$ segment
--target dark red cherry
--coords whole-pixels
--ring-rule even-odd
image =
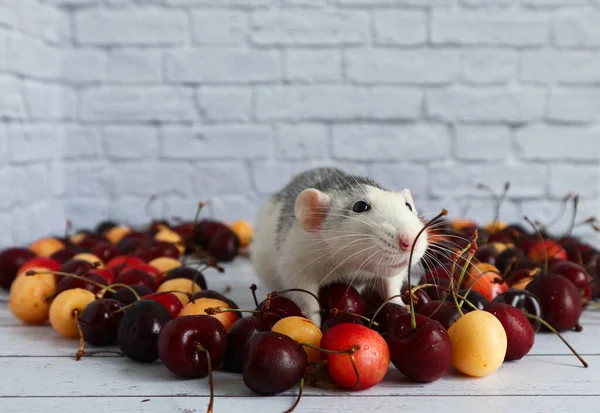
[[[117,292],[113,293],[107,292],[105,295],[106,298],[111,298],[115,300],[119,301],[126,305],[128,305],[138,300],[131,290],[131,287],[137,293],[139,297],[147,295],[153,292],[145,285],[139,284],[137,285],[133,285],[129,288],[121,287],[111,287]]]
[[[156,241],[156,240],[151,243],[150,250],[153,259],[161,257],[166,257],[176,259],[180,259],[180,252],[176,245],[172,243],[164,241]]]
[[[181,278],[193,280],[199,286],[204,290],[207,289],[207,286],[205,278],[202,273],[194,268],[187,266],[179,266],[169,271],[162,280],[161,283],[173,279]]]
[[[407,313],[396,318],[389,328],[386,338],[390,352],[390,359],[393,365],[403,374],[412,381],[427,383],[435,381],[445,375],[451,365],[452,355],[451,342],[447,332],[441,324],[420,314],[415,314],[417,329],[413,330],[411,324],[411,315]]]
[[[203,378],[209,374],[208,359],[210,357],[212,371],[221,365],[227,346],[227,334],[222,323],[214,317],[207,315],[189,315],[175,318],[169,321],[162,327],[158,336],[158,353],[161,361],[175,375],[182,378]]]
[[[365,325],[365,322],[360,318],[356,316],[348,314],[340,313],[336,315],[333,315],[322,321],[321,326],[321,330],[323,334],[328,330],[338,325],[347,323],[354,324]]]
[[[233,373],[242,373],[243,369],[243,364],[244,348],[249,339],[256,333],[270,330],[271,326],[266,320],[261,317],[250,317],[239,318],[231,327],[227,336],[227,348],[223,363],[223,367],[225,371]]]
[[[307,367],[307,356],[300,344],[288,336],[272,331],[255,333],[248,341],[245,348],[243,360],[243,381],[248,388],[259,395],[272,395],[280,393],[289,389],[298,383],[302,377]]]
[[[413,292],[412,297],[413,295],[413,303],[414,309],[418,312],[420,308],[421,308],[428,303],[431,302],[431,298],[427,294],[424,289],[420,289]],[[408,289],[403,289],[403,295],[402,299],[405,304],[408,305],[410,304],[408,298]]]
[[[103,277],[97,273],[89,272],[84,276],[85,280],[78,278],[71,277],[65,276],[57,283],[55,291],[57,295],[66,290],[77,288],[85,289],[91,292],[96,293],[100,291],[104,287],[100,287],[98,284],[104,286],[108,285],[107,280]]]
[[[134,268],[121,272],[115,279],[115,284],[123,284],[132,286],[137,284],[141,284],[146,286],[152,291],[156,291],[158,287],[156,282],[153,276],[142,270],[137,268]]]
[[[240,241],[237,235],[231,230],[224,231],[218,233],[210,242],[207,249],[208,253],[219,262],[231,262],[238,254],[240,245]]]
[[[463,297],[480,310],[482,310],[490,303],[482,294],[477,291],[465,289],[460,290],[458,294]],[[465,303],[463,303],[461,307],[464,313],[468,312],[473,311],[472,307]],[[446,301],[455,302],[451,294],[446,299]],[[459,306],[462,299],[458,298]]]
[[[578,290],[572,282],[564,276],[550,273],[551,274],[541,274],[537,276],[527,285],[526,289],[534,294],[539,298],[545,320],[553,327],[560,332],[574,328],[578,324],[581,314],[583,306],[583,302]]]
[[[150,247],[151,242],[146,240],[133,237],[127,238],[125,237],[117,243],[116,247],[120,255],[131,256],[136,257],[140,259],[145,262],[148,262],[152,260],[152,256],[151,252]]]
[[[318,295],[321,308],[325,310],[325,314],[328,316],[330,310],[334,308],[343,312],[348,312],[361,315],[365,315],[365,304],[359,292],[353,286],[343,283],[337,282],[326,285],[320,289]]]
[[[434,300],[421,308],[419,312],[422,315],[439,322],[447,331],[461,316],[453,302],[447,301],[442,301]]]
[[[59,271],[63,273],[78,275],[83,276],[87,275],[91,270],[95,268],[94,264],[80,259],[71,259],[63,263]],[[57,281],[59,281],[66,276],[61,275],[57,275]]]
[[[487,263],[493,265],[496,263],[496,259],[499,255],[497,249],[492,245],[487,244],[483,246],[478,249],[473,258],[482,263]]]
[[[592,280],[589,274],[583,266],[570,261],[559,260],[559,262],[551,266],[550,267],[550,272],[564,276],[572,282],[579,291],[584,301],[583,304],[585,307],[592,296],[592,289],[591,282]]]
[[[65,263],[67,261],[73,258],[76,254],[76,252],[70,247],[66,247],[64,248],[59,250],[51,254],[50,258],[55,260],[61,263]]]
[[[192,230],[191,239],[192,243],[202,248],[203,249],[208,250],[209,246],[211,242],[220,232],[225,231],[232,231],[224,223],[212,220],[202,220],[195,225]]]
[[[98,243],[95,247],[91,249],[91,253],[100,259],[103,263],[107,263],[115,257],[119,256],[119,252],[115,246],[107,242],[102,243]]]
[[[505,248],[496,258],[496,262],[495,266],[503,275],[510,266],[511,269],[518,268],[518,264],[522,261],[529,261],[529,259],[526,255],[521,249],[515,248]]]
[[[135,361],[149,363],[158,359],[158,337],[161,330],[166,323],[172,319],[172,317],[166,308],[158,302],[150,300],[141,300],[132,304],[130,308],[125,313],[119,324],[117,335],[118,346],[125,356]]]
[[[105,243],[109,242],[107,238],[100,234],[96,234],[90,233],[85,236],[77,245],[78,248],[84,249],[89,251],[99,244]]]
[[[114,227],[118,226],[118,223],[111,221],[108,220],[106,221],[99,222],[94,231],[98,234],[105,234],[106,232]]]
[[[496,297],[493,301],[494,302],[506,303],[524,312],[525,311],[538,317],[543,318],[542,308],[538,298],[534,294],[529,291],[521,289],[509,289]],[[534,331],[537,332],[541,327],[541,323],[533,319],[528,319]]]
[[[0,287],[8,290],[13,281],[17,275],[18,269],[29,260],[37,256],[33,252],[28,249],[24,248],[12,247],[14,248],[8,248],[0,252]]]
[[[84,309],[78,318],[78,322],[81,328],[84,339],[87,343],[96,346],[105,346],[115,344],[117,339],[117,331],[119,323],[125,312],[119,310],[124,307],[124,304],[116,300],[110,299],[100,299],[90,302]]]
[[[293,316],[305,317],[296,303],[287,297],[280,295],[276,295],[272,297],[269,308],[265,308],[267,301],[266,299],[257,306],[256,310],[262,312],[266,310],[268,314],[264,317],[271,326],[271,327],[282,318]],[[253,315],[263,317],[263,314],[255,314]]]
[[[506,361],[518,360],[528,354],[534,344],[535,337],[535,333],[525,314],[520,310],[508,304],[499,302],[491,302],[484,310],[492,314],[500,321],[503,326],[507,336],[507,348],[505,356]]]
[[[390,302],[387,302],[376,316],[374,320],[379,325],[377,329],[381,333],[387,332],[391,324],[393,324],[396,318],[400,317],[399,316],[407,313],[407,310],[402,306],[398,304]]]

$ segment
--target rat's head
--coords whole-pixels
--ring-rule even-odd
[[[314,188],[306,189],[299,194],[295,203],[295,214],[299,223],[306,231],[319,233],[323,241],[324,247],[330,250],[332,258],[346,268],[360,269],[379,277],[389,277],[397,274],[408,266],[412,246],[416,242],[412,260],[413,266],[422,258],[428,245],[426,230],[416,239],[424,225],[418,216],[410,191],[406,189],[399,192],[390,192],[373,185],[361,183],[342,190],[324,192]]]

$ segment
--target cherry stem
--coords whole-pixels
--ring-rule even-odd
[[[360,385],[360,376],[357,368],[355,363],[354,354],[356,351],[360,350],[360,346],[357,344],[354,345],[347,350],[340,351],[334,350],[328,350],[317,347],[307,343],[300,343],[301,346],[305,346],[317,351],[322,352],[328,354],[335,354],[339,355],[344,354],[349,354],[350,358],[355,374],[357,378],[356,384],[351,388],[346,388],[342,387],[342,389],[352,391],[357,389]]]
[[[66,276],[81,280],[89,283],[98,287],[102,289],[107,288],[107,284],[102,284],[80,275],[67,273],[56,271],[45,270],[41,271],[32,270],[28,270],[25,274],[27,276],[32,276],[38,274],[50,274]],[[113,292],[115,291],[110,291]]]
[[[145,213],[148,218],[150,218],[151,221],[155,220],[154,219],[150,211],[150,209],[151,205],[155,202],[158,197],[158,195],[156,194],[152,194],[148,199],[145,206]]]
[[[80,310],[76,309],[73,311],[73,315],[76,321],[76,327],[79,337],[79,348],[75,356],[76,361],[79,361],[84,354],[85,354],[84,349],[85,342],[83,334],[81,327],[79,323],[79,311]]]
[[[446,209],[442,209],[442,211],[435,217],[424,225],[415,238],[412,244],[409,258],[407,279],[408,285],[410,289],[411,283],[411,270],[414,250],[418,239],[422,233],[426,231],[428,227],[430,227],[437,221],[448,213]],[[416,319],[413,301],[409,300],[410,313],[411,317],[411,324],[413,331],[417,329]]]
[[[284,412],[282,413],[289,413],[293,412],[300,402],[303,391],[305,381],[305,377],[302,377],[300,381],[299,387],[299,391],[298,396],[291,408],[287,410]]]
[[[543,225],[542,223],[542,228],[547,230],[549,228],[557,223],[563,217],[565,212],[567,208],[567,203],[570,199],[574,197],[574,193],[567,193],[562,199],[562,208],[559,214],[547,224]]]
[[[194,223],[194,227],[196,225],[199,219],[201,211],[208,203],[205,201],[200,201],[197,208],[193,223]]]
[[[144,296],[144,299],[148,299],[154,297],[165,294],[174,293],[180,293],[186,295],[190,302],[194,303],[195,301],[194,297],[192,293],[180,290],[170,290],[168,291],[154,292]]]
[[[287,289],[279,291],[275,291],[271,293],[273,296],[282,295],[286,293],[293,292],[302,292],[306,293],[310,295],[320,304],[319,298],[313,293],[309,291],[303,289],[297,288],[290,288],[292,289]]]
[[[67,219],[65,223],[65,229],[64,234],[65,240],[66,240],[70,241],[70,237],[69,234],[72,228],[72,221],[69,219]]]
[[[411,295],[414,295],[415,292],[421,289],[430,287],[439,288],[450,292],[450,288],[448,287],[441,286],[436,284],[422,284],[417,286],[416,286],[410,290]],[[476,306],[466,299],[468,293],[467,291],[467,295],[463,296],[456,293],[456,297],[460,298],[461,300],[475,310],[479,310]],[[461,302],[460,307],[463,303]],[[457,305],[456,303],[457,307],[458,309],[458,303]],[[439,308],[437,309],[441,308],[441,304]],[[442,303],[444,302],[443,300]]]
[[[548,274],[548,269],[549,263],[547,247],[546,243],[543,237],[533,222],[526,216],[523,218],[532,226],[538,237],[542,243],[544,248],[544,274]]]
[[[260,306],[259,305],[256,294],[257,287],[256,284],[252,284],[250,287],[256,307]]]
[[[572,236],[573,231],[575,226],[575,222],[579,204],[579,194],[577,194],[573,199],[573,213],[572,217],[571,224],[567,233],[564,238],[568,238],[568,237]]]
[[[362,315],[350,312],[343,311],[336,308],[331,308],[329,312],[331,316],[338,316],[339,314],[343,314],[353,316],[361,319],[361,320],[370,322],[372,320]],[[373,323],[377,328],[379,325],[379,323],[373,321],[372,325]]]
[[[495,207],[494,218],[491,224],[498,222],[501,206],[505,199],[510,187],[510,183],[506,182],[504,186],[503,192],[501,196],[498,196],[489,186],[482,183],[478,183],[477,186],[478,189],[482,189],[490,192],[495,200]]]
[[[213,413],[214,395],[214,387],[212,373],[212,363],[209,351],[199,343],[196,342],[194,346],[196,350],[204,352],[206,356],[207,361],[208,373],[208,377],[210,392],[210,396],[209,403],[207,409],[207,413]]]
[[[97,298],[102,299],[107,291],[114,293],[117,292],[112,288],[117,287],[121,287],[129,289],[132,293],[136,299],[136,301],[140,301],[140,297],[138,293],[130,285],[119,283],[115,283],[117,284],[113,284],[106,286],[100,290],[97,294]]]
[[[204,310],[206,314],[210,315],[214,315],[222,313],[231,312],[236,312],[249,313],[263,315],[270,315],[275,316],[281,318],[281,316],[277,314],[269,312],[254,310],[238,309],[226,308],[219,306],[214,307],[209,307]]]
[[[563,342],[573,353],[580,361],[585,368],[588,368],[588,364],[577,352],[564,338],[558,331],[542,318],[530,313],[523,309],[523,311],[527,317],[531,319],[539,322],[543,324],[547,328],[559,337]]]

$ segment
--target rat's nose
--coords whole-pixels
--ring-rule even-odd
[[[406,236],[400,236],[399,239],[399,245],[401,249],[406,250],[410,250],[412,246],[412,242],[410,238]]]

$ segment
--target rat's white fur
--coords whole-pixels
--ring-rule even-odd
[[[347,216],[341,216],[341,208],[347,208],[348,201],[337,194],[325,197],[330,202],[324,214],[322,223],[317,231],[306,231],[296,219],[278,249],[276,244],[277,225],[282,209],[282,203],[271,197],[263,206],[258,214],[255,235],[251,247],[251,261],[256,272],[270,291],[294,288],[302,288],[317,295],[320,287],[335,281],[347,282],[354,286],[367,285],[376,286],[386,299],[400,293],[401,287],[406,281],[410,250],[402,250],[399,245],[399,237],[404,237],[412,243],[423,226],[417,215],[413,200],[409,191],[390,192],[371,186],[365,186],[363,199],[371,205],[371,209],[363,213],[346,212]],[[300,307],[304,315],[320,326],[319,304],[308,294],[300,292],[289,295]],[[428,244],[426,231],[419,236],[413,254],[413,267],[423,257]],[[305,208],[297,207],[296,214],[301,213]],[[412,206],[413,212],[405,205],[407,201]],[[401,299],[394,299],[396,303],[401,303]]]

